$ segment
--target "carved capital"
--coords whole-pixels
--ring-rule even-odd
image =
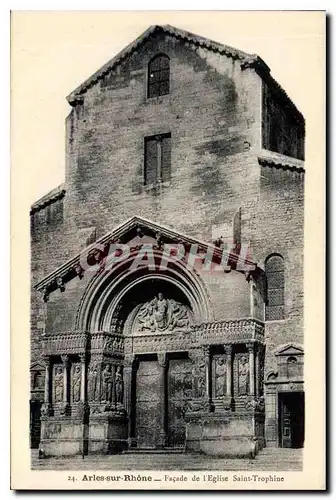
[[[252,342],[248,342],[250,343],[246,343],[246,346],[249,353],[254,352],[254,348],[255,344]]]
[[[188,355],[191,360],[195,363],[196,363],[203,358],[203,350],[200,348],[195,348],[197,349],[192,349],[188,351]]]
[[[209,358],[210,354],[210,345],[204,345],[203,347],[202,345],[203,355],[206,357],[204,358]]]
[[[167,360],[166,353],[158,353],[157,355],[157,359],[158,363],[161,368],[166,368],[167,364]]]
[[[63,365],[64,366],[68,366],[70,363],[70,359],[68,354],[64,354],[66,355],[62,355],[61,357]]]
[[[87,354],[83,353],[79,355],[79,358],[81,363],[85,363],[86,361],[86,355]]]
[[[232,354],[233,348],[232,344],[228,344],[224,345],[224,351],[227,356],[231,356]]]
[[[124,360],[124,369],[132,369],[135,360],[135,356],[132,352],[132,354],[129,354],[125,355]]]
[[[42,358],[43,362],[45,363],[46,367],[50,368],[51,364],[51,359],[49,355],[43,355]]]

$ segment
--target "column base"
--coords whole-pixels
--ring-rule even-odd
[[[62,416],[67,416],[71,414],[71,408],[69,403],[64,403],[61,409],[61,412],[60,412]]]
[[[159,436],[158,441],[157,448],[162,449],[166,447],[168,443],[168,438],[166,433],[160,433]]]

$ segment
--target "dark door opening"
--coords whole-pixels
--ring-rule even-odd
[[[302,448],[304,444],[304,392],[289,392],[287,393],[279,393],[279,446],[285,448]]]
[[[37,401],[30,401],[30,447],[34,449],[39,447],[41,432],[41,402],[36,400]]]

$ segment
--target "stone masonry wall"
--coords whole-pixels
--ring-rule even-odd
[[[286,320],[267,323],[267,342],[266,369],[273,365],[273,351],[277,345],[302,341],[303,273],[303,175],[259,165],[257,157],[261,150],[261,78],[251,69],[242,70],[239,62],[203,48],[196,48],[170,36],[157,35],[144,44],[103,80],[99,81],[84,94],[84,102],[73,108],[66,121],[66,195],[63,201],[63,215],[53,224],[47,223],[46,207],[34,216],[34,231],[32,241],[32,279],[35,283],[77,253],[83,244],[80,236],[87,228],[96,228],[97,237],[136,214],[206,241],[216,236],[232,237],[232,220],[238,208],[242,209],[242,238],[251,242],[254,259],[262,264],[269,253],[280,252],[285,260],[286,296]],[[159,192],[144,185],[144,136],[171,132],[171,179]],[[171,90],[169,95],[147,100],[147,65],[152,56],[162,51],[171,58]],[[39,339],[45,320],[45,306],[40,295],[32,291],[32,358],[39,356]],[[225,294],[225,300],[217,307],[218,314],[225,318],[236,297]],[[69,293],[68,314],[73,317],[72,309],[79,296],[70,286]],[[218,295],[219,285],[212,283],[214,297]],[[64,318],[58,321],[64,326]]]

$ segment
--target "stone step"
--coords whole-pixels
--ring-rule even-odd
[[[144,448],[130,448],[132,449],[125,450],[124,449],[123,454],[133,455],[146,454],[157,454],[161,455],[172,454],[184,454],[186,449],[182,448],[166,448],[162,449]]]

